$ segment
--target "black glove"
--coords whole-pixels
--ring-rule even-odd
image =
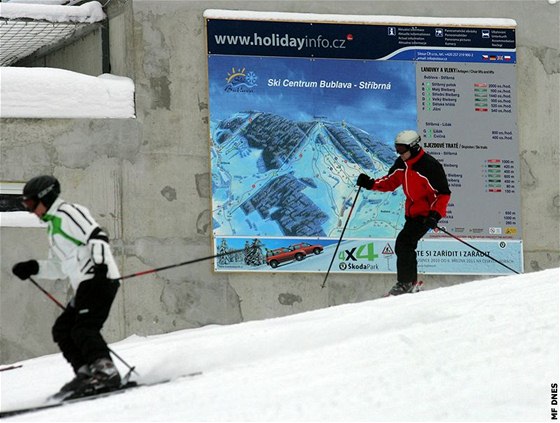
[[[31,260],[23,262],[19,262],[14,265],[12,269],[13,274],[22,280],[28,279],[29,277],[38,273],[39,269],[39,263],[35,260]]]
[[[424,225],[433,230],[437,228],[438,223],[441,218],[441,215],[436,211],[433,210],[429,212],[428,216],[424,218]]]
[[[356,185],[369,190],[373,187],[375,182],[373,178],[372,180],[368,175],[362,173],[358,176],[357,180]]]

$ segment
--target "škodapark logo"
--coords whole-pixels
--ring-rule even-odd
[[[254,92],[254,87],[256,87],[258,78],[256,74],[252,71],[247,72],[245,68],[240,69],[236,69],[233,66],[231,70],[227,75],[226,79],[225,92]]]

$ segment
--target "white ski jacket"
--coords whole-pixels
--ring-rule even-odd
[[[39,266],[38,277],[46,279],[61,279],[68,278],[75,293],[81,282],[94,278],[94,264],[104,264],[108,266],[107,278],[112,279],[120,279],[120,274],[108,242],[108,236],[99,226],[91,215],[88,209],[80,205],[68,203],[58,197],[41,219],[48,223],[49,255],[47,260],[38,260]]]

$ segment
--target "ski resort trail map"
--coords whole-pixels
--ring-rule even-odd
[[[215,144],[212,150],[214,215],[215,235],[329,237],[338,237],[354,197],[356,175],[368,168],[377,176],[385,175],[395,157],[385,144],[375,142],[369,134],[347,123],[322,120],[318,118],[309,122],[296,122],[268,112],[237,113],[230,118],[213,125],[212,131]],[[394,237],[402,224],[402,192],[362,196],[355,208],[355,217],[347,230],[348,236],[373,237]],[[279,134],[278,143],[270,142],[265,146],[259,146],[257,136],[266,131]]]

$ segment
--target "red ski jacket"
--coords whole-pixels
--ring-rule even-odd
[[[399,156],[389,171],[387,176],[377,179],[371,189],[384,192],[393,191],[402,185],[406,198],[405,207],[405,215],[409,217],[427,216],[431,210],[437,211],[443,218],[446,214],[446,210],[451,194],[443,167],[436,159],[421,149],[419,153],[405,162]]]

